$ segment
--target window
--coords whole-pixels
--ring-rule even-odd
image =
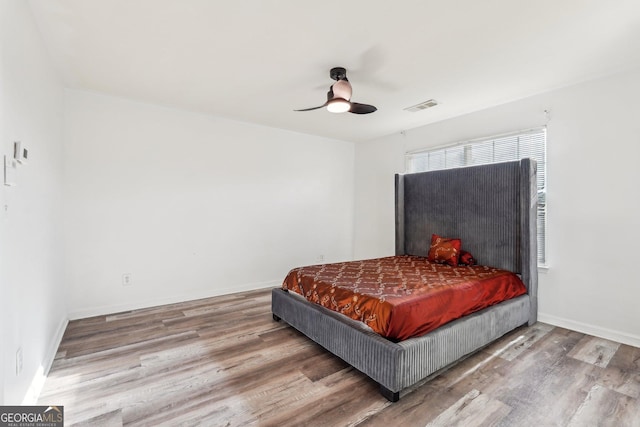
[[[407,173],[428,171],[517,160],[524,158],[533,158],[537,163],[538,208],[537,217],[538,241],[538,266],[546,266],[546,220],[547,214],[546,191],[546,128],[538,128],[509,134],[463,142],[439,148],[410,152],[406,154],[406,169]]]

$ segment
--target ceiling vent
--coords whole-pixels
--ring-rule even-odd
[[[428,100],[413,106],[405,108],[404,110],[412,112],[416,112],[424,110],[435,106],[438,105],[437,101],[433,99],[429,99],[431,100]]]

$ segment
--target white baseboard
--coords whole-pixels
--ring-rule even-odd
[[[31,381],[28,389],[23,399],[22,405],[34,405],[36,404],[56,355],[69,321],[67,318],[62,318],[60,322],[51,342],[47,349],[41,364]]]
[[[635,335],[622,332],[601,327],[572,320],[551,315],[543,313],[538,313],[538,320],[541,322],[568,329],[605,339],[640,348],[640,336]]]
[[[282,279],[263,282],[251,283],[225,288],[220,288],[199,292],[194,292],[186,294],[182,294],[169,297],[122,304],[118,304],[94,307],[83,309],[75,310],[69,313],[69,319],[74,320],[97,316],[112,314],[126,311],[182,302],[248,291],[276,287],[282,285]]]

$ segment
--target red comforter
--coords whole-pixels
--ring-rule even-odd
[[[401,340],[425,334],[448,322],[492,305],[526,293],[525,285],[514,273],[485,266],[462,266],[456,267],[428,262],[426,258],[413,256],[395,256],[368,260],[300,267],[289,272],[282,287],[300,294],[310,301],[365,323],[379,334],[393,340]]]

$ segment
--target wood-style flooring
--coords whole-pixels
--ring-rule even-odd
[[[40,397],[39,404],[64,405],[65,426],[245,426],[456,426],[640,426],[640,349],[541,323],[520,328],[440,374],[402,393],[399,403],[390,403],[379,394],[377,384],[282,322],[273,321],[270,310],[270,290],[260,290],[74,321],[70,322]]]

